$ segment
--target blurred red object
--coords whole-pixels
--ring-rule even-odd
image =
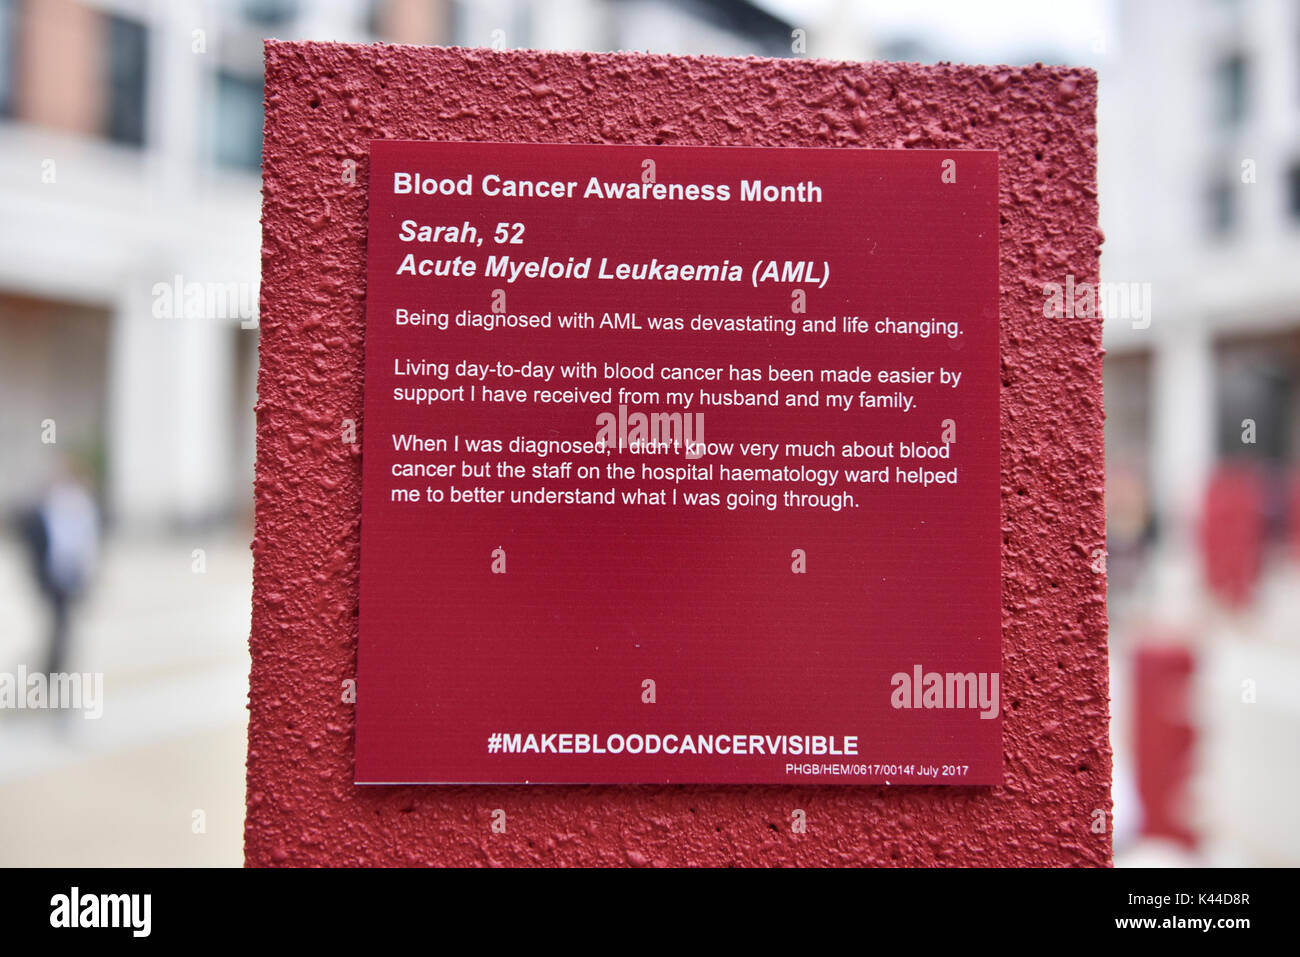
[[[1300,471],[1289,477],[1289,492],[1287,504],[1287,537],[1290,554],[1293,560],[1300,561]]]
[[[1254,470],[1246,466],[1226,465],[1218,468],[1209,481],[1201,527],[1202,560],[1208,585],[1216,595],[1231,606],[1240,607],[1249,602],[1260,574],[1264,540],[1264,484]]]
[[[1198,843],[1188,813],[1189,786],[1193,765],[1193,752],[1196,736],[1190,709],[1192,679],[1195,668],[1192,652],[1185,646],[1164,644],[1138,648],[1135,657],[1135,748],[1138,792],[1143,808],[1142,835],[1167,838],[1191,848]]]

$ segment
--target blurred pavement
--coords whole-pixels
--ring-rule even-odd
[[[70,665],[72,670],[103,673],[104,716],[90,721],[77,712],[0,711],[0,865],[241,865],[251,563],[247,533],[228,531],[165,539],[108,539],[95,587],[76,615]],[[45,611],[33,586],[19,542],[0,538],[0,671],[37,667],[43,656]],[[204,572],[194,572],[194,549],[203,549]],[[203,832],[197,834],[195,811],[202,811]]]

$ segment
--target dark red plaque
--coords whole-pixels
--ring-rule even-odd
[[[376,141],[371,144],[356,780],[360,783],[672,783],[997,784],[1001,772],[997,203],[997,154],[969,151],[531,145]]]

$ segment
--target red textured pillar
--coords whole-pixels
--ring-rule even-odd
[[[1104,542],[1100,320],[1044,317],[1045,284],[1098,281],[1094,74],[1068,68],[997,68],[478,50],[272,42],[267,44],[263,262],[246,861],[252,865],[550,864],[555,865],[1106,865],[1111,858],[1105,584],[1093,563]],[[346,420],[362,420],[367,142],[373,138],[542,142],[979,149],[999,151],[1001,223],[1002,497],[1004,775],[994,788],[718,787],[359,787],[352,785],[353,706],[341,694],[356,662],[361,472],[358,452],[339,441]],[[490,828],[497,807],[509,816],[505,834]],[[791,812],[805,811],[806,833],[792,833]]]

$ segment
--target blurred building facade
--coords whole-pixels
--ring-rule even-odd
[[[1104,283],[1150,291],[1149,315],[1112,307],[1105,323],[1109,560],[1117,744],[1125,757],[1154,735],[1184,753],[1159,773],[1186,779],[1147,808],[1142,826],[1215,863],[1278,864],[1300,860],[1300,827],[1284,808],[1300,781],[1294,757],[1300,734],[1300,642],[1296,532],[1300,531],[1300,110],[1300,5],[1292,0],[1123,0],[1101,78],[1100,145]],[[1139,790],[1165,787],[1141,767],[1132,770]]]
[[[0,321],[5,443],[14,452],[0,491],[7,505],[38,485],[55,454],[79,458],[95,472],[110,517],[129,526],[197,522],[245,511],[251,488],[253,382],[259,237],[257,163],[260,134],[260,61],[225,41],[238,22],[201,21],[182,15],[184,4],[0,0],[0,61],[3,65],[3,118],[0,135]],[[157,290],[179,282],[227,286],[238,293],[220,315],[164,309]],[[55,423],[54,442],[43,423]]]

